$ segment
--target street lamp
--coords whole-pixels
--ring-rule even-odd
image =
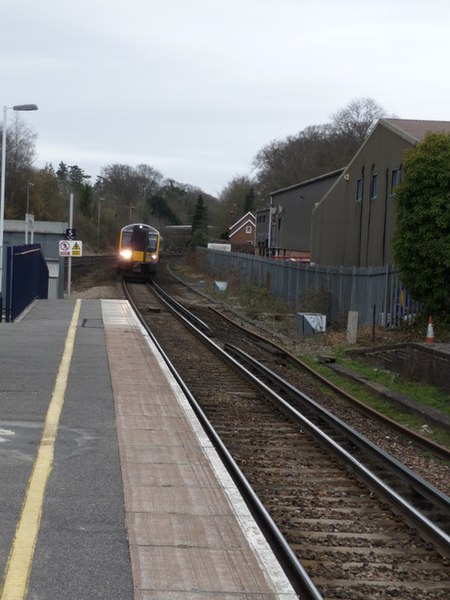
[[[97,254],[99,254],[100,248],[100,227],[101,207],[101,203],[104,199],[103,197],[99,197],[98,200],[97,230]]]
[[[7,119],[7,110],[11,109],[15,111],[33,111],[38,110],[38,106],[35,104],[25,104],[21,105],[17,105],[10,107],[3,105],[3,121],[2,144],[1,182],[0,195],[0,299],[2,294],[3,274],[3,249],[4,227],[5,190],[6,166],[6,141]]]
[[[26,212],[25,215],[25,244],[28,244],[28,227],[31,226],[31,244],[33,244],[34,238],[34,232],[33,228],[34,222],[34,215],[30,211],[30,189],[34,187],[34,183],[28,181],[27,184]]]

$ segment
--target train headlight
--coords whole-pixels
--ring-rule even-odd
[[[124,249],[120,251],[120,255],[123,259],[128,260],[130,260],[132,257],[132,251],[129,249]]]
[[[154,254],[151,254],[151,258],[153,261],[157,260],[158,256],[155,252]]]

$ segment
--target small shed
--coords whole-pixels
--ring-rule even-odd
[[[64,258],[59,256],[59,244],[60,240],[65,239],[65,231],[68,227],[68,222],[46,221],[36,221],[32,224],[26,224],[24,220],[4,220],[4,245],[17,246],[29,243],[40,244],[43,253],[49,269],[49,299],[64,298]]]

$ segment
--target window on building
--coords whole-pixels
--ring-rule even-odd
[[[252,227],[249,225],[247,225],[246,228],[246,234],[251,234],[252,232]]]
[[[372,174],[371,178],[370,191],[370,198],[373,200],[377,198],[378,194],[378,174]]]
[[[356,201],[361,202],[363,198],[363,180],[362,178],[358,178],[356,184]]]
[[[399,169],[394,169],[392,170],[391,179],[391,195],[395,195],[395,189],[401,182],[401,168],[397,168]]]

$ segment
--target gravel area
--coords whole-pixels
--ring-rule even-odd
[[[95,286],[84,289],[74,290],[71,295],[73,298],[92,299],[120,299],[124,298],[121,286],[118,282],[117,284],[111,285]]]

